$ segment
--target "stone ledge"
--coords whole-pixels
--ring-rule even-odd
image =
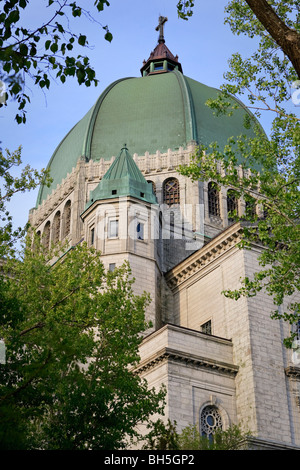
[[[253,437],[249,437],[251,438],[246,439],[246,449],[253,450],[300,450],[300,447],[296,445],[287,444],[287,443],[278,442],[260,438]]]
[[[158,364],[168,361],[182,362],[188,365],[194,366],[198,368],[217,370],[218,372],[232,375],[236,375],[239,368],[235,365],[214,360],[180,351],[172,348],[164,347],[146,359],[142,361],[136,368],[136,372],[140,373],[150,369],[154,367]]]

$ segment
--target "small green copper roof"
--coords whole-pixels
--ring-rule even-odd
[[[131,196],[146,202],[157,204],[157,199],[153,192],[152,184],[147,182],[125,146],[124,146],[117,157],[101,180],[97,187],[90,193],[90,199],[86,206],[85,210],[96,201],[118,197]]]

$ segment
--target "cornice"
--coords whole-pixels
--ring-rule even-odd
[[[215,371],[219,373],[227,374],[232,375],[236,375],[238,371],[238,366],[231,364],[219,361],[214,360],[200,356],[194,355],[173,349],[172,348],[164,347],[148,358],[140,362],[136,368],[136,372],[139,373],[147,371],[157,366],[167,362],[179,362],[184,364],[188,366]]]
[[[202,248],[166,273],[165,277],[168,284],[171,289],[174,290],[180,286],[184,282],[198,272],[225,253],[237,245],[241,241],[243,228],[242,224],[238,222],[239,223],[234,224],[227,228],[209,242]]]

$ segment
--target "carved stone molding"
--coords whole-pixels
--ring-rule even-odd
[[[171,270],[166,275],[166,280],[170,288],[173,290],[180,286],[185,281],[216,259],[225,252],[234,247],[241,241],[241,237],[242,229],[241,225],[238,223],[229,227],[218,236],[211,242],[208,243],[201,249],[188,258],[187,262],[185,261]]]
[[[230,364],[191,354],[176,350],[171,348],[167,347],[163,348],[152,356],[146,359],[139,364],[135,371],[139,373],[144,372],[158,365],[163,363],[172,361],[179,362],[183,363],[184,365],[207,369],[214,370],[219,373],[227,374],[232,375],[236,375],[238,371],[238,367],[233,364]]]

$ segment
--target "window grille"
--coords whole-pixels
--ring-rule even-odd
[[[208,203],[209,215],[211,216],[215,216],[220,217],[220,208],[219,191],[217,187],[216,187],[214,183],[210,182],[208,185]]]
[[[180,194],[179,183],[177,179],[175,178],[169,178],[164,182],[163,191],[163,202],[169,206],[180,203]]]
[[[49,249],[50,241],[50,227],[51,229],[50,221],[48,221],[45,225],[43,233],[43,244],[46,249]]]
[[[222,419],[220,414],[216,406],[211,405],[204,407],[201,413],[200,419],[200,423],[201,435],[206,437],[212,439],[214,433],[218,430],[222,430]]]
[[[232,190],[228,190],[227,195],[227,208],[228,218],[228,222],[233,222],[234,220],[234,215],[237,215],[238,211],[238,202],[234,191]]]
[[[64,210],[64,237],[68,235],[70,233],[71,221],[71,202],[72,201],[68,200],[65,205]]]
[[[256,213],[256,202],[254,198],[250,196],[246,196],[245,199],[245,213],[246,217],[251,219],[255,217]]]
[[[211,320],[210,320],[206,322],[200,326],[201,332],[212,335],[212,327]]]
[[[53,243],[55,244],[59,241],[60,237],[60,231],[61,215],[59,210],[55,215],[53,223]]]

